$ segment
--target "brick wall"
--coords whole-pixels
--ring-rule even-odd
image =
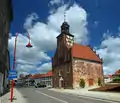
[[[54,88],[59,87],[60,83],[59,84],[59,80],[62,76],[63,80],[63,84],[64,82],[63,87],[64,88],[72,88],[73,79],[72,76],[73,78],[72,74],[71,63],[66,63],[66,64],[55,67],[53,71],[53,87],[56,87]]]
[[[100,77],[103,82],[103,75],[102,68],[102,64],[98,63],[96,63],[88,61],[77,59],[74,58],[72,63],[73,69],[73,88],[79,88],[79,83],[81,78],[83,78],[85,81],[86,87],[89,87],[89,79],[92,79],[93,80],[93,84],[95,84],[92,86],[98,86],[98,78]]]

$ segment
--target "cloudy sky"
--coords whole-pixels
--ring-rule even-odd
[[[11,60],[11,66],[12,68],[13,52],[15,37],[16,33],[19,32],[19,34],[17,44],[17,61],[16,68],[19,72],[18,71],[19,74],[24,73],[24,74],[33,73],[31,74],[38,73],[44,73],[51,69],[51,58],[54,54],[56,47],[56,38],[60,33],[60,27],[62,23],[64,20],[64,10],[66,13],[66,21],[69,23],[70,27],[70,31],[74,36],[75,34],[75,42],[80,43],[78,44],[88,45],[88,44],[95,48],[97,52],[103,60],[104,62],[103,66],[104,72],[105,74],[109,73],[113,73],[118,69],[120,68],[120,20],[119,5],[120,1],[119,0],[113,1],[115,0],[34,0],[36,1],[30,0],[13,0],[13,8],[14,18],[11,24],[10,34],[9,45]],[[25,47],[28,42],[28,38],[26,36],[29,31],[29,33],[31,38],[31,42],[34,48],[29,48],[31,49]]]

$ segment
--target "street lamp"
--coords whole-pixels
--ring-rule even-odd
[[[17,33],[15,39],[14,52],[13,64],[12,69],[14,70],[15,69],[16,57],[16,48],[17,38],[19,34],[20,33]],[[13,97],[13,92],[14,84],[14,80],[12,80],[12,84],[11,91],[10,100],[12,103]],[[27,45],[26,46],[26,47],[31,48],[32,46],[30,42],[30,36],[28,32],[28,37],[29,41]]]
[[[31,48],[32,46],[30,42],[30,36],[28,32],[29,43],[28,41],[28,45],[27,43],[26,47]]]

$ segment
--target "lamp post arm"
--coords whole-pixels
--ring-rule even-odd
[[[30,43],[30,35],[28,31],[28,37]]]
[[[15,40],[14,50],[14,54],[13,65],[13,69],[12,67],[13,71],[15,69],[16,59],[16,50],[17,38],[19,34],[20,33],[16,33]],[[29,42],[30,44],[30,36],[28,31],[28,36]]]
[[[14,51],[14,55],[13,64],[13,69],[12,67],[13,71],[15,68],[16,56],[16,48],[17,38],[19,33],[17,33],[15,39]]]

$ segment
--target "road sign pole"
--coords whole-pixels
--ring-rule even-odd
[[[15,39],[14,54],[13,65],[12,71],[13,70],[14,70],[16,62],[16,48],[17,38],[19,33],[17,33]],[[12,78],[12,84],[10,97],[10,101],[12,102],[13,98],[13,94],[14,84],[14,80]],[[28,32],[29,43],[28,41],[28,45],[27,43],[26,47],[31,48],[32,46],[30,42],[30,36]]]
[[[11,94],[10,97],[11,95],[10,100],[12,103],[13,97],[13,92],[14,84],[14,80],[12,80],[12,85],[11,90]]]
[[[15,40],[14,55],[13,64],[13,69],[12,67],[13,71],[15,67],[16,55],[16,45],[18,33],[17,34]],[[14,84],[14,80],[12,80],[12,84],[11,91],[10,100],[12,103],[13,99],[13,94]]]

